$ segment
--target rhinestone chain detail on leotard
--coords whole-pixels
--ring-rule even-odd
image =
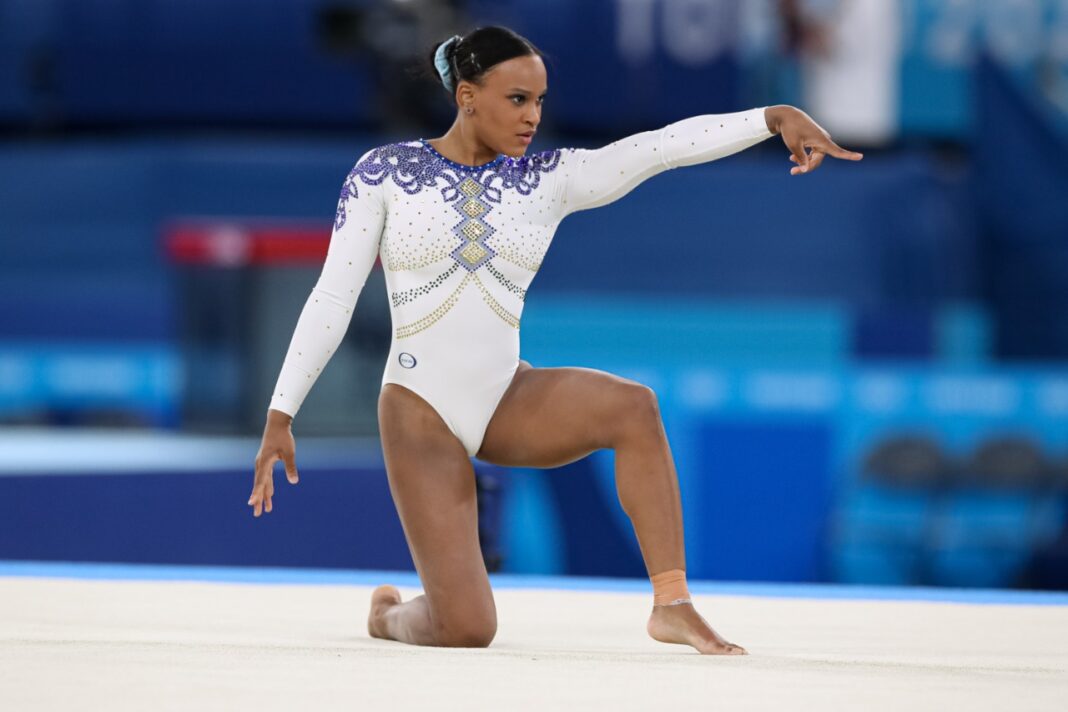
[[[507,323],[514,328],[519,328],[520,322],[518,318],[510,313],[501,305],[496,301],[482,282],[475,273],[471,274],[481,291],[485,302],[489,305],[491,309]]]
[[[429,327],[445,315],[457,302],[460,294],[474,273],[468,273],[446,300],[429,314],[422,318],[410,324],[398,327],[395,332],[398,339],[405,338]]]
[[[393,293],[391,296],[392,303],[394,307],[403,305],[427,293],[438,286],[459,269],[459,265],[454,263],[449,269],[430,282],[424,285],[400,292]]]
[[[525,300],[526,290],[510,281],[508,278],[491,264],[491,263],[487,263],[485,267],[498,281],[503,286],[510,292],[516,295],[521,300]]]

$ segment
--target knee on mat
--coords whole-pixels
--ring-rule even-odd
[[[435,625],[436,640],[439,645],[449,647],[477,647],[481,648],[488,647],[495,636],[497,629],[496,621],[490,617],[484,620],[467,621],[462,623],[446,624]]]

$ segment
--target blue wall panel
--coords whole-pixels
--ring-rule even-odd
[[[766,420],[751,422],[712,420],[699,426],[700,455],[696,465],[699,469],[697,500],[688,509],[701,512],[691,528],[702,542],[700,554],[689,562],[696,576],[732,580],[811,581],[825,580],[826,521],[831,508],[832,484],[829,476],[833,445],[832,424],[818,419],[796,420]]]
[[[301,470],[301,482],[294,487],[286,482],[278,464],[273,512],[254,519],[246,503],[251,487],[251,461],[249,472],[191,472],[97,475],[0,476],[0,559],[279,566],[305,566],[412,570],[413,566],[383,469]]]

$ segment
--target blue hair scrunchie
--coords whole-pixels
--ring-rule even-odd
[[[450,92],[455,91],[455,87],[452,77],[452,72],[449,61],[446,57],[446,50],[452,43],[460,39],[460,35],[454,35],[439,46],[435,53],[434,62],[437,71],[445,86]]]

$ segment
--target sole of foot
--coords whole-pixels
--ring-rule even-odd
[[[395,586],[385,584],[377,587],[372,594],[367,625],[369,636],[377,638],[386,638],[384,631],[380,625],[382,617],[389,608],[401,602],[401,594]]]

